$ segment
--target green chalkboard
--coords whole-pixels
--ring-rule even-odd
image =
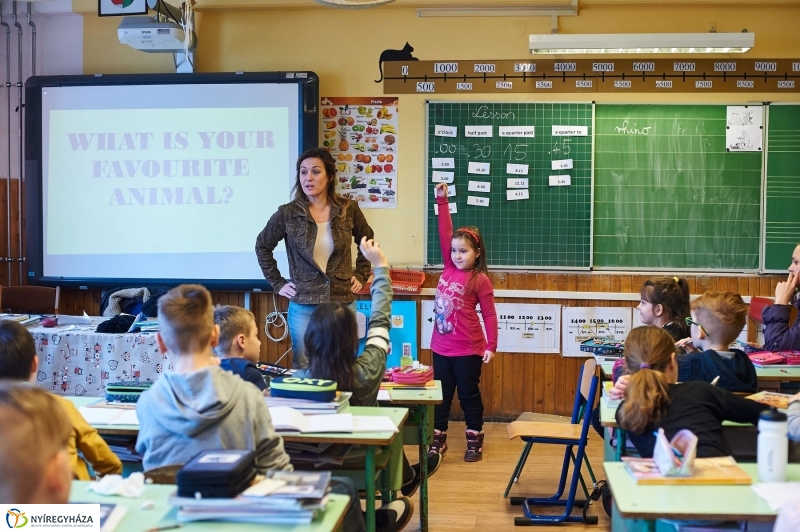
[[[587,268],[591,267],[592,125],[592,104],[558,103],[464,103],[431,101],[427,105],[426,180],[426,264],[442,265],[435,211],[434,172],[453,171],[456,196],[449,199],[458,210],[453,216],[454,227],[475,225],[483,232],[488,250],[487,257],[489,266],[519,268]],[[527,186],[517,190],[528,191],[528,199],[507,201],[507,179],[528,179]],[[500,127],[533,126],[533,136],[501,136]],[[552,126],[576,126],[585,128],[586,134],[554,136]],[[466,127],[490,126],[491,136],[466,137]],[[468,173],[470,163],[489,163],[488,175]],[[492,184],[489,192],[468,192],[469,181]],[[570,176],[570,186],[550,186],[550,176]],[[572,169],[552,170],[553,160],[572,160]],[[508,164],[527,165],[527,174],[510,174]],[[468,204],[468,196],[490,200],[486,207]],[[454,128],[456,137],[437,135],[437,127]],[[434,168],[434,159],[449,159],[453,166]]]
[[[768,271],[785,271],[789,264],[793,251],[800,239],[800,175],[800,105],[770,104],[768,108],[768,118],[766,164],[766,173],[765,246],[764,269]]]
[[[726,105],[597,105],[595,115],[594,266],[603,268],[757,270],[759,266],[761,213],[762,152],[726,152]]]

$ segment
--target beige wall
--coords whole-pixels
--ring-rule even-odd
[[[373,82],[378,78],[378,56],[383,49],[402,47],[407,40],[415,47],[414,56],[423,59],[505,59],[526,58],[529,33],[550,33],[550,18],[417,18],[414,9],[404,7],[357,10],[341,10],[313,7],[307,9],[215,10],[197,12],[198,49],[195,61],[196,71],[237,71],[312,70],[321,77],[321,96],[372,96],[382,94],[382,86]],[[800,3],[792,5],[716,7],[690,4],[652,6],[590,3],[577,17],[561,17],[558,29],[564,33],[706,32],[711,21],[720,33],[745,29],[756,34],[756,46],[746,57],[775,58],[789,57],[800,58]],[[400,99],[398,210],[367,210],[366,215],[394,266],[419,266],[423,264],[424,200],[424,96],[404,95]],[[171,54],[142,54],[118,43],[115,30],[120,20],[86,13],[84,28],[84,73],[123,73],[174,72]],[[650,95],[627,96],[598,94],[590,98],[600,101],[707,102],[769,101],[776,95],[676,95],[667,100]],[[497,101],[525,99],[518,96],[483,96]],[[437,99],[452,100],[477,99],[445,94]],[[549,101],[576,99],[576,95],[553,96]],[[800,94],[787,98],[800,102]]]

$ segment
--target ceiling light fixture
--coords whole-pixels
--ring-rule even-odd
[[[554,34],[530,35],[529,40],[530,53],[536,55],[610,54],[625,54],[629,53],[646,54],[745,53],[754,46],[754,33],[675,33],[653,34],[590,34],[576,35]]]
[[[374,7],[381,6],[392,2],[395,0],[314,0],[319,4],[326,6],[340,8],[350,8],[354,9]]]

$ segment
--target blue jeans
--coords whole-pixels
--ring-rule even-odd
[[[310,321],[311,315],[318,305],[314,305],[298,304],[290,301],[288,309],[288,324],[292,345],[292,367],[296,369],[308,367],[308,364],[304,343],[304,335]],[[355,301],[348,305],[355,315],[356,310]]]

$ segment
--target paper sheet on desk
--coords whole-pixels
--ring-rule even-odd
[[[800,482],[787,482],[779,483],[775,483],[765,483],[753,484],[751,487],[770,507],[774,511],[778,511],[786,504],[800,499]]]
[[[388,416],[359,416],[353,415],[352,420],[353,432],[381,432],[388,431],[397,433],[399,431],[397,427]]]
[[[66,315],[58,314],[57,316],[59,325],[67,325],[71,324],[84,325],[91,325],[91,317],[84,311],[83,316]]]
[[[91,425],[138,425],[139,421],[135,410],[118,408],[101,408],[81,407],[79,411],[86,421]]]
[[[380,389],[377,396],[377,400],[380,401],[391,401],[391,398],[389,390],[384,389]]]

